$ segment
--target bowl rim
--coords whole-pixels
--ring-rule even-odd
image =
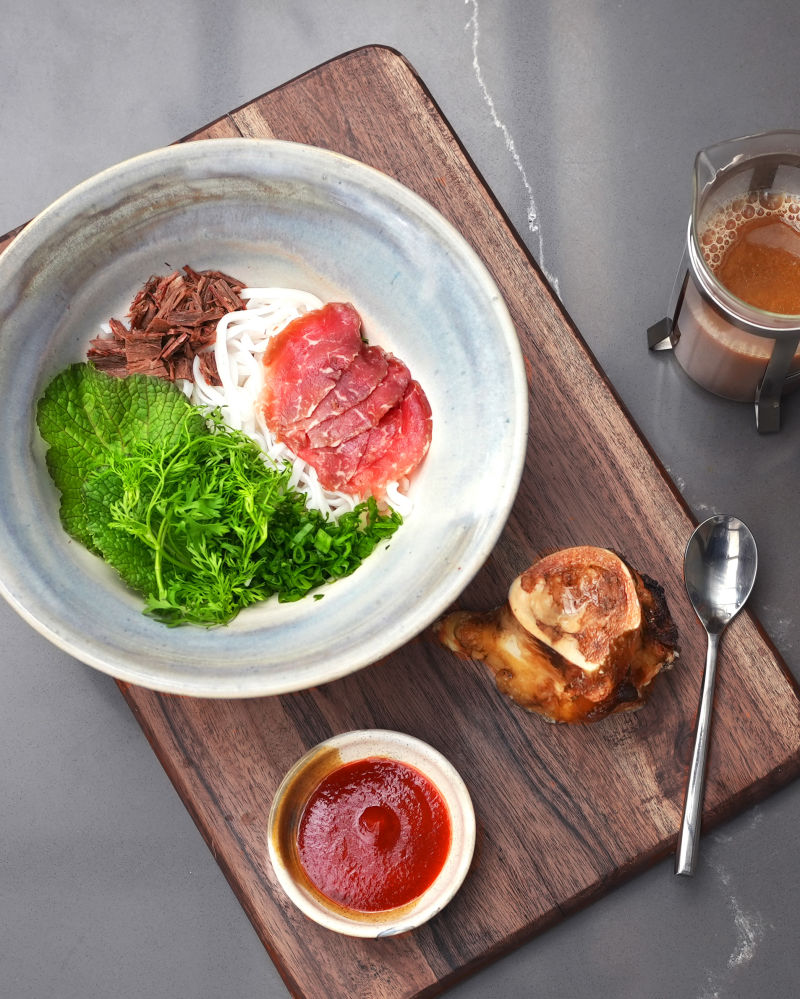
[[[326,928],[344,935],[365,938],[381,938],[407,932],[424,924],[444,908],[461,888],[472,865],[476,841],[476,819],[471,797],[461,774],[444,754],[416,736],[390,729],[360,729],[344,732],[322,741],[302,755],[284,775],[273,798],[268,819],[268,853],[276,879],[290,900],[311,920]],[[294,782],[324,753],[331,753],[330,765],[319,773],[319,780],[308,788],[293,813],[292,820],[299,820],[302,809],[320,780],[343,765],[370,757],[383,757],[412,766],[434,784],[446,802],[451,824],[451,847],[441,871],[430,887],[416,899],[401,907],[350,917],[336,905],[326,906],[321,898],[305,889],[296,879],[280,852],[277,842],[281,831],[278,824],[282,818],[284,798]]]

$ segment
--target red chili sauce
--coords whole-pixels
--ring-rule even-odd
[[[388,758],[372,757],[343,765],[325,777],[311,796],[300,819],[297,840],[300,862],[313,885],[326,897],[345,908],[363,912],[379,911],[403,906],[421,895],[434,881],[443,867],[451,843],[451,827],[448,809],[442,795],[428,778],[411,766]]]

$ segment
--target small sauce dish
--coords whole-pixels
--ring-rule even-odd
[[[375,938],[400,934],[420,926],[441,910],[457,892],[470,869],[475,843],[475,815],[469,793],[460,775],[440,752],[412,736],[388,730],[360,730],[340,734],[312,748],[288,771],[275,795],[269,815],[269,856],[281,887],[304,914],[324,927],[349,936]]]

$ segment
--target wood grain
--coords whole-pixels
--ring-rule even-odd
[[[551,726],[499,697],[483,665],[460,662],[423,635],[387,659],[336,683],[276,698],[221,702],[175,697],[119,684],[132,710],[294,996],[427,997],[567,915],[675,849],[704,657],[704,634],[684,596],[681,554],[695,521],[634,424],[413,70],[395,51],[372,47],[349,53],[232,112],[183,141],[230,136],[270,136],[318,145],[353,156],[397,178],[434,204],[466,237],[487,264],[508,304],[526,357],[530,389],[530,441],[522,484],[508,524],[490,558],[458,603],[481,610],[502,602],[509,580],[541,554],[569,544],[599,544],[619,550],[638,568],[663,584],[681,635],[682,658],[659,682],[647,708],[586,727]],[[409,731],[443,751],[461,772],[473,796],[479,829],[475,862],[464,886],[450,905],[428,925],[404,937],[370,942],[336,936],[307,921],[282,894],[267,859],[266,821],[272,796],[287,768],[308,748],[338,731],[373,726]],[[755,619],[746,611],[728,629],[722,647],[704,818],[705,830],[762,798],[800,773],[800,703],[795,682]]]

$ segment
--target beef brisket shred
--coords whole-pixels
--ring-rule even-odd
[[[141,373],[172,380],[192,378],[192,368],[195,356],[200,355],[201,372],[207,381],[215,385],[220,384],[212,349],[217,321],[228,312],[245,308],[240,293],[245,284],[218,270],[195,271],[187,265],[166,276],[152,276],[133,299],[128,313],[129,327],[114,317],[109,321],[110,333],[99,336],[91,341],[87,357],[99,369],[116,376]]]

